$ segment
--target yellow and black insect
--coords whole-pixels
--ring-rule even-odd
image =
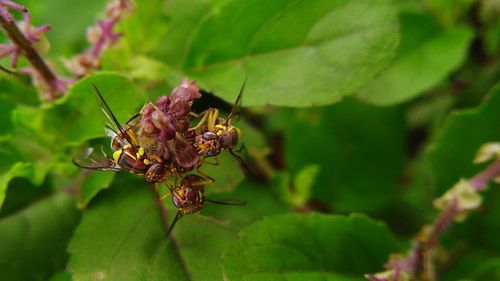
[[[235,153],[236,146],[240,143],[242,131],[237,127],[231,124],[232,119],[237,115],[237,111],[240,105],[246,82],[246,79],[241,88],[237,98],[233,105],[230,113],[226,119],[219,117],[219,110],[216,108],[210,108],[199,114],[191,114],[201,118],[198,124],[188,130],[188,132],[196,132],[196,137],[194,141],[194,145],[202,158],[214,157],[218,164],[218,160],[217,156],[223,151],[228,151],[247,171],[248,169],[246,165],[239,155]]]
[[[130,123],[141,115],[136,114],[126,122],[124,126],[120,124],[108,105],[95,85],[94,86],[94,91],[98,99],[100,107],[106,118],[109,123],[105,125],[107,134],[112,137],[111,144],[111,149],[113,150],[112,157],[107,156],[101,148],[101,155],[96,155],[92,149],[87,153],[87,157],[72,160],[75,165],[82,168],[94,170],[108,170],[117,171],[124,170],[135,174],[144,175],[147,182],[158,182],[162,180],[166,177],[167,168],[161,159],[155,155],[147,155],[144,147],[140,146],[136,133],[136,127]]]
[[[243,205],[247,202],[236,200],[213,200],[205,198],[205,185],[212,183],[215,181],[211,178],[207,178],[194,174],[188,174],[182,178],[180,184],[169,187],[169,193],[161,197],[162,199],[168,196],[172,196],[172,201],[174,205],[178,210],[167,232],[167,236],[168,236],[177,222],[182,216],[197,213],[203,208],[205,202],[222,205]]]

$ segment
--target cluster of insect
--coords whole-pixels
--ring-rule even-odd
[[[147,103],[138,114],[134,115],[124,125],[119,122],[95,85],[94,89],[99,105],[107,120],[106,131],[111,138],[111,145],[112,155],[107,155],[102,149],[97,153],[91,149],[86,156],[73,160],[74,164],[84,169],[118,171],[122,170],[136,174],[143,175],[147,182],[154,184],[156,195],[162,200],[170,196],[173,203],[178,210],[167,231],[168,236],[178,220],[184,215],[196,213],[202,209],[205,202],[224,205],[244,205],[244,201],[233,200],[229,201],[205,199],[205,185],[213,183],[214,179],[201,170],[203,165],[219,165],[218,155],[223,152],[231,153],[243,168],[247,167],[238,154],[236,149],[241,137],[241,130],[231,123],[235,116],[240,103],[245,83],[243,85],[229,115],[225,118],[220,117],[218,108],[210,108],[200,113],[195,113],[190,110],[194,99],[201,97],[199,88],[194,81],[184,80],[180,86],[175,88],[169,96],[164,96],[158,99],[155,104]],[[161,182],[168,187],[168,192],[158,195],[158,186]]]

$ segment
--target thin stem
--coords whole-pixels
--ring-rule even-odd
[[[19,29],[15,22],[6,20],[5,18],[0,16],[0,24],[12,41],[22,50],[29,61],[32,65],[38,72],[51,90],[51,98],[53,101],[56,97],[56,92],[58,80],[56,76],[32,45],[31,43]]]
[[[487,182],[496,177],[500,174],[500,159],[494,162],[488,166],[488,167],[469,179],[470,184],[472,185],[479,191],[483,190],[485,187]]]
[[[455,198],[449,202],[448,206],[441,211],[434,222],[430,227],[429,231],[422,230],[423,235],[422,239],[415,239],[412,247],[405,258],[387,262],[386,268],[393,271],[391,281],[400,281],[400,270],[412,275],[428,276],[426,278],[434,279],[434,273],[434,269],[427,264],[429,261],[428,257],[433,247],[438,243],[440,235],[445,231],[459,212],[458,199]],[[494,162],[468,180],[471,185],[478,191],[482,191],[488,182],[500,175],[500,158]],[[390,280],[384,277],[369,274],[365,276],[370,280],[377,280],[385,281]]]
[[[438,216],[435,222],[433,223],[431,231],[427,240],[425,244],[425,248],[431,248],[437,244],[439,236],[443,233],[450,224],[456,215],[458,211],[458,201],[455,197],[450,203]]]

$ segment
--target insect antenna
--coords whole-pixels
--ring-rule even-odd
[[[244,172],[246,176],[255,176],[255,173],[250,168],[247,164],[238,154],[231,150],[228,150],[228,151],[237,161],[241,167]]]
[[[99,101],[101,108],[102,111],[109,121],[111,121],[122,134],[124,134],[124,132],[123,128],[120,124],[108,105],[99,91],[95,84],[93,84],[94,91]]]
[[[241,103],[241,101],[245,86],[247,81],[247,77],[246,77],[240,89],[239,93],[235,102],[232,107],[231,111],[226,120],[226,124],[224,125],[228,125],[231,119],[234,118]]]
[[[221,205],[245,205],[246,203],[246,201],[238,200],[219,200],[205,199],[205,201],[211,203]]]
[[[140,116],[141,116],[141,113],[138,113],[129,118],[127,122],[125,123],[128,124]]]
[[[178,210],[167,232],[167,237],[169,236],[173,228],[178,221],[182,216],[182,214],[180,210]]]

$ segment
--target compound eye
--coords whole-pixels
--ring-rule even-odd
[[[177,196],[179,195],[173,194],[172,195],[172,201],[175,207],[177,208],[181,208],[183,207],[182,200]]]
[[[218,139],[218,135],[216,133],[209,131],[208,131],[204,133],[203,134],[202,138],[206,141],[211,141],[216,140]]]
[[[186,199],[192,204],[196,203],[198,198],[197,193],[194,189],[190,188],[189,188],[186,193]]]

